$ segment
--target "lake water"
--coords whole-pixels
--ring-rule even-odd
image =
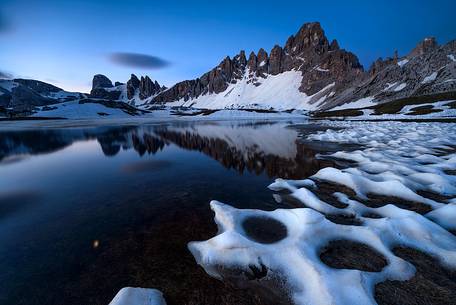
[[[237,290],[209,277],[197,265],[186,247],[188,241],[208,239],[217,232],[208,203],[214,199],[242,208],[272,209],[290,207],[291,203],[277,203],[267,187],[277,177],[298,179],[307,177],[327,165],[329,161],[316,160],[315,154],[323,150],[338,150],[336,146],[307,143],[302,139],[302,135],[322,128],[315,125],[294,125],[289,122],[241,122],[213,122],[185,123],[114,127],[60,128],[0,132],[0,304],[80,304],[108,304],[120,288],[127,286],[153,287],[163,291],[168,304],[259,304],[257,300],[246,291]]]

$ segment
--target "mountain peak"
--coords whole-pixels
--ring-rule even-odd
[[[412,52],[408,55],[412,57],[415,56],[420,56],[425,54],[436,49],[438,46],[438,44],[435,38],[436,37],[427,37],[417,44],[417,46],[411,51]]]
[[[329,43],[321,26],[319,22],[304,23],[296,34],[291,36],[286,42],[285,49],[288,53],[292,55],[296,55],[301,53],[310,48],[314,48],[317,53],[323,53],[329,49]]]
[[[100,88],[112,88],[113,86],[112,82],[109,78],[102,74],[95,74],[92,81],[92,90]]]

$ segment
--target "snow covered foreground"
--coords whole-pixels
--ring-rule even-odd
[[[271,282],[285,291],[294,304],[376,304],[374,297],[374,285],[387,279],[403,281],[410,279],[416,272],[413,265],[397,256],[390,250],[396,246],[403,246],[413,248],[428,254],[437,259],[446,267],[456,268],[456,237],[447,230],[456,230],[456,176],[447,173],[456,169],[456,124],[445,124],[332,122],[333,127],[346,127],[341,130],[329,130],[308,136],[308,140],[361,144],[363,148],[352,152],[340,152],[320,157],[344,159],[355,161],[353,167],[342,169],[327,167],[305,180],[293,181],[278,179],[268,187],[273,191],[288,190],[304,207],[286,210],[280,209],[270,212],[258,210],[241,210],[213,200],[211,204],[219,230],[218,235],[206,241],[189,243],[188,247],[197,261],[211,276],[221,279],[229,278],[231,270],[245,270],[245,274],[266,269],[267,273],[255,282],[270,288]],[[323,263],[319,256],[319,250],[333,240],[349,240],[367,245],[385,257],[388,264],[379,272],[370,272],[353,269],[334,269]],[[359,200],[368,200],[367,194],[383,195],[392,198],[390,203],[378,208],[369,207],[343,193],[337,192],[332,195],[346,208],[338,208],[319,199],[315,194],[319,180],[343,185],[353,190]],[[287,236],[273,243],[260,242],[249,236],[243,224],[248,218],[274,219],[286,227]],[[431,211],[423,215],[394,205],[394,200],[406,200],[428,205]],[[341,215],[352,216],[361,222],[360,226],[336,224],[326,219],[324,215]],[[449,197],[444,201],[423,197],[418,191],[425,191]],[[374,214],[379,218],[367,216]]]

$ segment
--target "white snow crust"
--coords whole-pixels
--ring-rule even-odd
[[[353,102],[344,104],[333,108],[330,110],[334,110],[353,109],[358,108],[369,107],[375,105],[374,98],[373,96],[368,96],[370,97],[365,97]]]
[[[402,83],[398,85],[392,90],[396,92],[403,90],[407,85],[406,83]]]
[[[166,305],[165,300],[164,300],[161,292],[155,289],[125,287],[120,290],[109,304],[110,305]]]
[[[343,129],[329,129],[307,136],[307,140],[327,142],[360,144],[361,148],[354,151],[341,151],[319,157],[356,161],[352,167],[341,169],[329,167],[322,169],[314,175],[298,181],[278,179],[268,187],[274,191],[286,190],[303,204],[303,208],[269,211],[238,209],[216,201],[210,202],[219,231],[216,236],[206,241],[189,243],[188,247],[197,261],[209,275],[222,280],[224,270],[252,270],[252,265],[260,270],[265,266],[268,271],[264,281],[274,281],[286,289],[288,295],[295,304],[351,304],[355,305],[376,304],[374,297],[374,285],[387,279],[403,281],[411,278],[416,273],[413,265],[395,255],[390,249],[397,246],[410,247],[431,255],[447,267],[456,268],[456,237],[446,230],[456,228],[456,176],[448,175],[445,170],[456,170],[456,153],[452,147],[456,142],[456,124],[403,123],[395,122],[327,122],[332,127],[338,127]],[[324,264],[319,257],[319,250],[332,240],[349,240],[367,245],[387,258],[387,265],[379,272],[369,272],[352,269],[334,269]],[[287,237],[269,245],[251,240],[241,224],[249,217],[263,217],[272,218],[287,226]],[[339,191],[333,194],[339,202],[346,204],[346,208],[338,208],[318,198],[315,194],[318,190],[315,181],[326,181],[344,185],[354,190],[360,200],[368,200],[367,194],[385,195],[392,200],[381,207],[371,208]],[[424,215],[396,206],[394,197],[428,205],[433,210]],[[325,218],[324,214],[340,214],[354,217],[361,222],[361,226],[344,225],[333,223]],[[443,201],[427,198],[417,194],[421,190],[453,198]],[[382,218],[370,218],[363,216],[372,213]]]
[[[404,59],[402,60],[397,63],[401,68],[410,61],[408,59]]]
[[[434,81],[437,77],[437,72],[434,72],[428,76],[425,77],[421,83],[424,84],[430,83]]]
[[[72,119],[87,118],[114,118],[132,117],[118,108],[110,108],[105,106],[101,104],[93,103],[89,103],[79,104],[78,100],[75,101],[61,103],[48,106],[51,107],[57,107],[57,109],[45,111],[39,111],[31,116],[40,117],[60,117]],[[97,113],[104,113],[109,115],[103,116]]]

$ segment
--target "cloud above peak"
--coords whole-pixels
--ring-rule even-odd
[[[129,67],[148,69],[159,69],[164,68],[170,65],[170,62],[158,57],[145,54],[124,52],[114,52],[109,55],[110,62],[117,64]]]
[[[0,79],[12,79],[13,77],[14,76],[10,73],[3,71],[0,70]]]

